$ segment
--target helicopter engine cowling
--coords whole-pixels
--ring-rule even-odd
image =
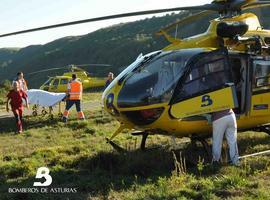
[[[245,34],[248,30],[249,26],[246,23],[242,22],[221,22],[217,25],[217,29],[216,31],[218,36],[222,37],[223,38],[235,38],[237,36],[241,36]]]

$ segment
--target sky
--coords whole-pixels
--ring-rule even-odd
[[[0,34],[18,31],[20,30],[61,23],[109,15],[146,10],[170,8],[176,7],[200,5],[202,4],[211,3],[211,0],[132,0],[1,0],[0,15]],[[37,44],[44,44],[63,37],[70,36],[83,35],[108,26],[115,24],[143,19],[148,17],[152,17],[154,15],[146,15],[138,17],[133,17],[110,20],[90,23],[41,31],[0,38],[0,48],[7,47],[24,47]],[[155,16],[165,15],[163,13]]]

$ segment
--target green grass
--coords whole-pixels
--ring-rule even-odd
[[[181,156],[186,158],[186,167],[181,164],[180,153],[175,151],[175,158],[169,148],[168,138],[161,136],[150,136],[147,142],[148,149],[162,144],[162,147],[149,150],[143,152],[139,150],[139,138],[124,133],[115,139],[117,143],[130,151],[126,153],[116,153],[110,145],[106,143],[105,138],[111,136],[112,132],[117,129],[118,123],[99,109],[84,112],[88,120],[77,122],[75,113],[71,113],[71,120],[66,125],[57,119],[51,120],[45,117],[25,117],[25,132],[20,135],[14,135],[14,119],[0,119],[1,128],[0,139],[0,199],[125,199],[135,199],[139,200],[148,199],[227,199],[270,199],[270,158],[263,156],[244,160],[239,168],[226,165],[219,168],[214,168],[210,165],[203,162],[195,163],[189,162],[189,158],[197,154],[186,154],[184,150]],[[10,187],[33,187],[37,167],[48,166],[53,180],[52,187],[75,187],[79,189],[77,194],[11,194],[7,192]],[[239,145],[240,155],[268,149],[270,148],[270,137],[264,133],[247,132],[239,134]]]
[[[90,101],[91,102],[101,102],[102,92],[84,92],[83,95],[83,101],[86,102]]]

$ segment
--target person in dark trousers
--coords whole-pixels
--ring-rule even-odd
[[[67,95],[66,106],[65,110],[63,114],[63,122],[67,122],[69,113],[69,109],[75,104],[76,106],[77,114],[79,119],[84,120],[85,118],[83,111],[81,109],[81,103],[83,90],[82,83],[77,79],[77,75],[75,74],[72,75],[72,79],[68,84],[68,88]]]
[[[108,77],[105,84],[105,90],[113,80],[114,78],[114,74],[111,72],[109,72]]]
[[[23,131],[22,117],[23,115],[23,99],[25,100],[27,108],[29,108],[27,95],[24,91],[20,89],[19,84],[17,81],[14,81],[13,84],[13,90],[10,90],[8,94],[7,93],[6,111],[9,112],[9,102],[11,106],[11,109],[14,115],[16,120],[17,130],[18,133],[22,133]]]

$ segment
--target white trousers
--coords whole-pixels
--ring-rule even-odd
[[[231,114],[214,121],[213,124],[213,140],[212,149],[213,161],[219,161],[221,156],[222,145],[224,133],[226,136],[227,142],[229,146],[229,152],[231,161],[233,164],[237,164],[239,162],[238,157],[239,157],[237,143],[237,125],[236,121],[235,114]]]

